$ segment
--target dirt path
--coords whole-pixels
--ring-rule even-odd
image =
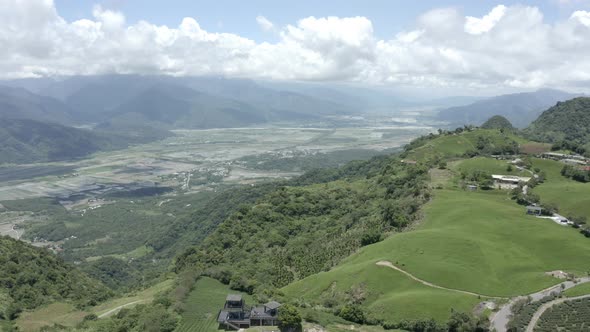
[[[488,298],[495,299],[509,299],[506,297],[501,297],[485,295],[453,288],[449,288],[433,284],[417,277],[404,270],[401,269],[388,261],[378,261],[376,265],[388,267],[395,270],[424,285],[434,288],[455,292],[461,293],[469,295]]]
[[[554,305],[569,301],[586,298],[590,298],[590,294],[586,295],[575,297],[558,299],[548,302],[544,304],[536,311],[528,325],[526,329],[526,332],[533,332],[534,329],[543,313],[548,309]]]
[[[146,300],[138,300],[136,301],[135,301],[118,306],[106,312],[99,315],[98,314],[98,318],[103,318],[108,316],[120,310],[125,307],[129,306],[142,302],[146,302]]]
[[[484,298],[497,299],[503,300],[510,299],[510,301],[501,307],[499,311],[494,314],[491,318],[491,324],[493,329],[497,332],[503,332],[507,331],[506,327],[511,315],[511,307],[513,303],[520,299],[527,297],[531,297],[533,301],[537,301],[544,297],[545,297],[556,291],[561,292],[580,284],[590,282],[590,277],[577,278],[576,282],[570,281],[566,281],[561,283],[533,293],[511,298],[492,296],[456,289],[436,285],[421,279],[387,261],[380,261],[375,264],[380,266],[384,266],[395,270],[424,285],[427,286],[439,289],[451,291]],[[581,297],[590,297],[590,295],[585,295]],[[536,325],[536,319],[532,326]],[[541,317],[542,311],[537,318]],[[553,301],[546,304],[552,303],[555,304],[555,302]],[[573,300],[577,298],[569,298]],[[543,311],[547,309],[546,307]]]

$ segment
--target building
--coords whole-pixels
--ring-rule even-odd
[[[526,208],[526,212],[528,215],[532,215],[539,216],[542,214],[542,208],[537,206],[527,206]]]
[[[494,186],[499,189],[512,189],[516,187],[521,183],[527,183],[532,178],[528,177],[521,177],[509,175],[492,175],[492,178],[494,182]]]
[[[224,308],[219,312],[217,321],[220,329],[233,330],[237,330],[254,326],[277,326],[279,323],[278,315],[281,304],[275,301],[271,301],[265,304],[254,306],[250,308],[246,306],[246,304],[241,295],[230,294],[226,298]]]

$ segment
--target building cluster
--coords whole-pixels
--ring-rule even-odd
[[[231,330],[238,330],[258,326],[279,326],[279,320],[278,315],[281,304],[275,301],[271,301],[265,304],[248,307],[241,295],[231,294],[226,297],[224,308],[220,310],[217,321],[220,329]]]

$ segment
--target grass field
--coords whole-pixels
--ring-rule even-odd
[[[590,283],[585,283],[576,286],[565,291],[564,294],[568,297],[573,297],[590,294]]]
[[[449,164],[449,168],[455,171],[459,172],[464,171],[469,172],[475,170],[484,171],[491,174],[512,175],[529,177],[532,175],[528,172],[524,171],[520,171],[513,166],[511,167],[512,171],[508,171],[507,169],[509,165],[506,160],[498,160],[491,158],[478,157],[451,163]]]
[[[507,198],[506,192],[499,191],[481,192],[467,192],[459,190],[437,190],[435,194],[435,199],[424,208],[425,218],[416,230],[394,235],[381,242],[364,248],[358,253],[350,257],[333,270],[313,276],[288,286],[285,290],[290,296],[302,296],[309,299],[318,298],[337,281],[336,288],[344,290],[361,283],[366,284],[369,295],[365,304],[370,311],[387,320],[395,321],[400,319],[423,318],[447,319],[451,309],[467,311],[479,300],[475,297],[432,288],[419,284],[398,272],[388,268],[374,266],[377,261],[386,260],[422,279],[440,286],[494,296],[511,296],[531,293],[560,282],[543,273],[557,269],[585,275],[590,269],[590,256],[588,240],[581,236],[573,229],[525,215],[523,208]]]
[[[546,172],[546,181],[534,189],[534,192],[538,194],[541,198],[541,202],[548,202],[556,204],[559,208],[559,213],[565,216],[571,215],[580,216],[585,216],[590,219],[590,206],[588,199],[590,196],[590,183],[583,183],[571,180],[564,177],[560,174],[561,169],[563,168],[564,164],[556,161],[540,159],[535,159],[533,162],[534,167],[538,167]]]
[[[502,134],[497,130],[481,130],[467,132],[457,135],[442,136],[428,142],[423,146],[416,149],[409,154],[407,159],[422,160],[430,159],[437,155],[443,157],[461,157],[465,152],[476,150],[476,146],[479,136],[488,139],[494,144],[498,146],[510,141],[515,141],[520,144],[526,144],[528,141],[512,134]]]
[[[201,332],[218,331],[218,326],[216,321],[218,312],[224,305],[226,296],[230,293],[242,294],[247,304],[252,304],[252,299],[249,295],[235,291],[230,290],[228,286],[223,284],[216,280],[207,277],[203,277],[198,280],[186,301],[186,307],[179,326],[176,331],[181,332]]]

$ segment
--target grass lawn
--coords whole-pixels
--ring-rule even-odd
[[[585,283],[576,286],[565,291],[564,294],[568,297],[573,297],[590,294],[590,283]]]
[[[202,277],[197,281],[186,302],[186,306],[179,326],[176,331],[181,332],[189,331],[194,332],[218,331],[217,318],[218,311],[224,306],[226,296],[230,293],[237,294],[242,294],[247,304],[253,304],[251,296],[232,290],[230,290],[228,286],[223,284],[216,280],[206,277]]]
[[[585,216],[590,219],[590,206],[589,202],[590,192],[590,183],[583,183],[571,180],[564,177],[559,173],[565,164],[556,161],[540,159],[536,159],[532,162],[534,167],[538,167],[546,172],[546,182],[533,189],[540,197],[542,202],[548,202],[556,204],[559,208],[559,213],[565,216],[571,215],[580,216]]]
[[[492,174],[511,175],[527,177],[531,177],[531,173],[524,171],[520,171],[514,166],[511,167],[513,171],[508,171],[507,168],[509,164],[507,160],[497,160],[493,158],[477,157],[473,158],[451,163],[449,164],[449,168],[459,173],[463,171],[469,172],[475,170],[480,170]]]
[[[476,297],[424,286],[389,268],[375,266],[376,261],[387,260],[423,280],[445,287],[464,290],[491,296],[512,296],[526,294],[557,284],[559,280],[546,276],[544,272],[555,270],[562,270],[585,275],[590,269],[590,253],[587,249],[590,243],[573,229],[557,225],[552,222],[525,215],[524,208],[509,200],[505,191],[469,192],[458,190],[436,190],[434,200],[424,207],[425,218],[416,230],[394,235],[379,243],[365,247],[330,271],[309,277],[286,287],[285,292],[290,296],[317,299],[334,285],[343,292],[360,283],[365,283],[369,294],[364,306],[379,317],[389,321],[418,318],[433,318],[444,321],[449,315],[451,309],[467,311],[479,301]]]

